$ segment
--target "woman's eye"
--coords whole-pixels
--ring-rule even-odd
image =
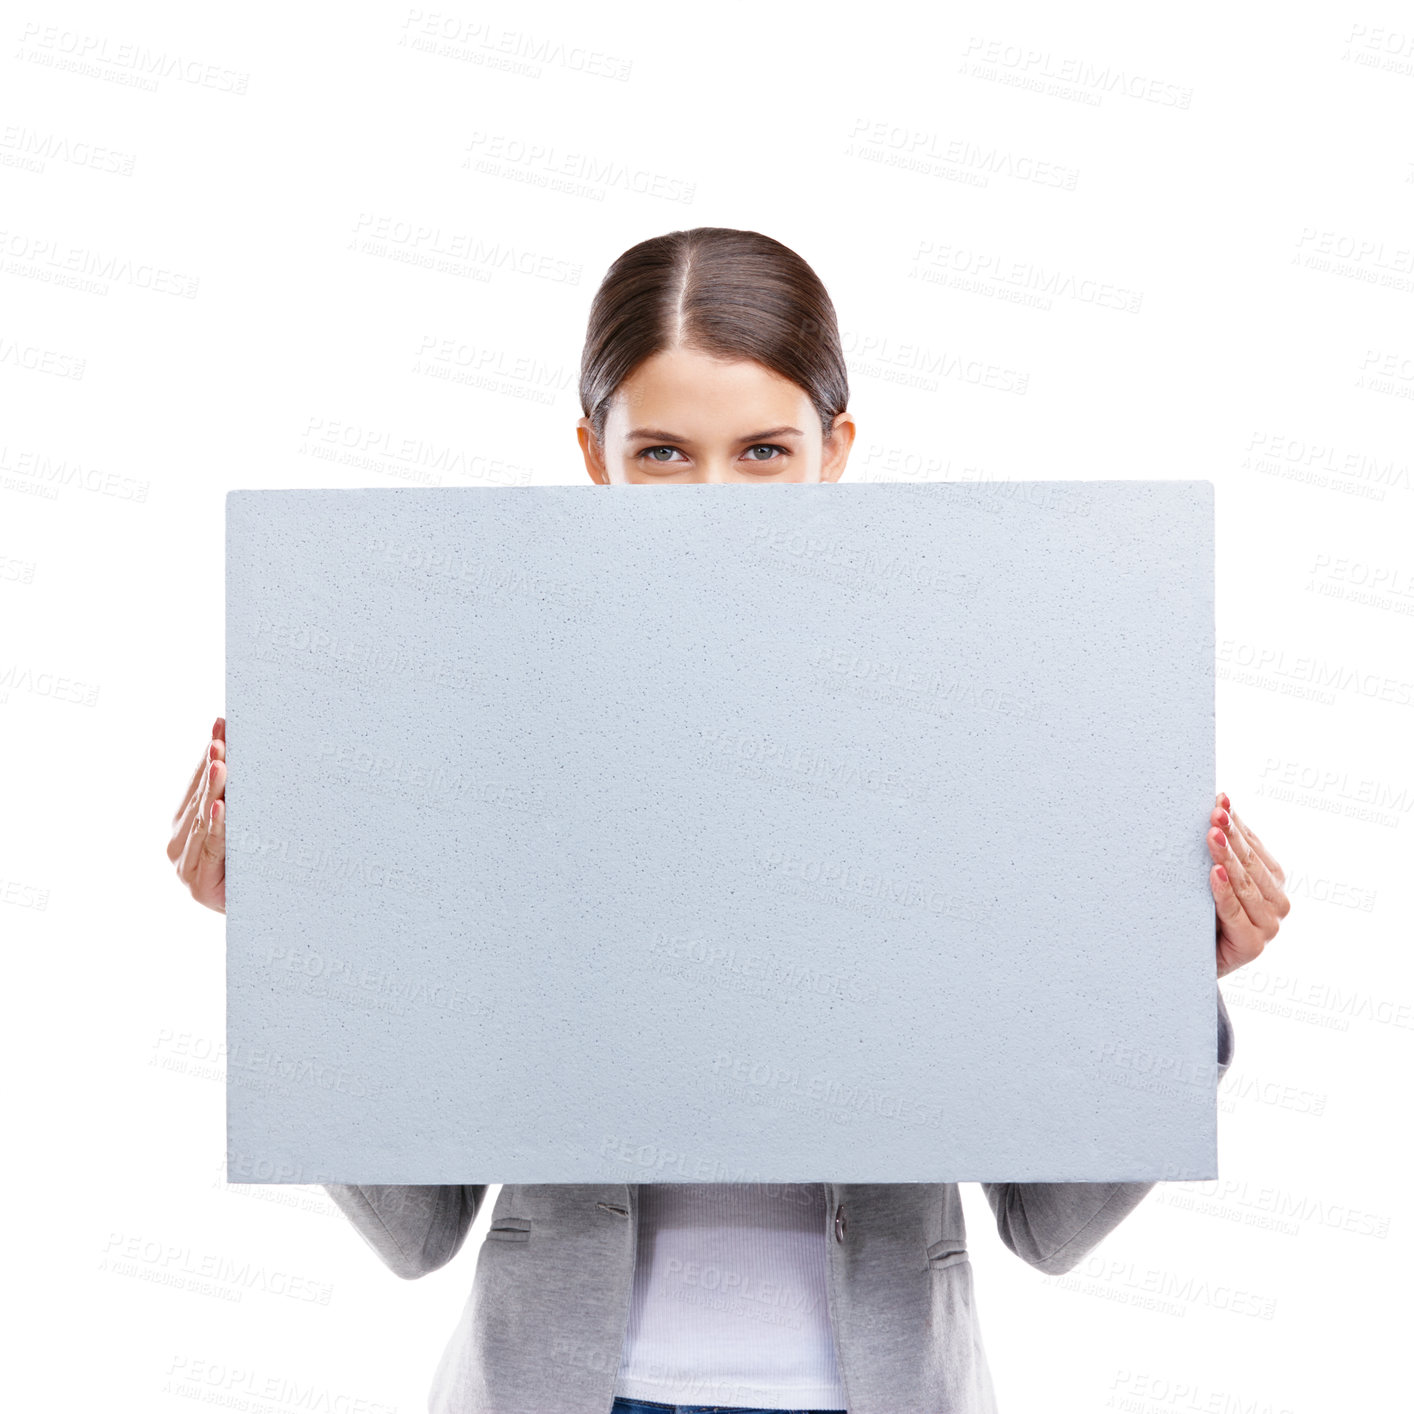
[[[750,454],[760,451],[777,452],[783,457],[789,454],[786,448],[771,444],[758,444],[749,449]],[[751,460],[762,461],[778,460],[778,457],[759,457],[752,455]]]
[[[667,460],[667,458],[659,457],[655,454],[661,452],[672,453],[677,449],[665,446],[658,446],[644,449],[637,455],[641,458],[661,463]]]

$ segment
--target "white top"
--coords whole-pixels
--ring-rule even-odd
[[[845,1410],[845,1399],[837,1370],[826,1289],[826,1198],[823,1184],[718,1184],[658,1183],[639,1187],[637,1250],[629,1320],[614,1394],[664,1403],[707,1404],[765,1409]]]

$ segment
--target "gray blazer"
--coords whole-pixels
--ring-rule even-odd
[[[635,1265],[638,1184],[502,1185],[481,1247],[470,1297],[436,1371],[428,1405],[431,1414],[609,1414],[627,1324]],[[956,1183],[827,1184],[827,1293],[838,1366],[850,1414],[994,1414],[996,1403],[976,1312],[962,1207]],[[982,1183],[1004,1244],[1022,1259],[1047,1274],[1062,1274],[1077,1265],[1156,1185],[1148,1182]],[[416,1186],[322,1185],[392,1272],[411,1280],[441,1267],[457,1253],[484,1200],[488,1184]],[[1218,1081],[1231,1064],[1234,1042],[1230,1019],[1218,990]]]

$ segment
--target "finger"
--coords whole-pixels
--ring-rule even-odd
[[[167,845],[167,856],[176,864],[186,847],[186,843],[201,796],[203,771],[210,763],[210,746],[197,765],[182,801],[173,817],[171,831]]]
[[[185,847],[195,809],[195,798],[189,797],[179,812],[174,818],[166,849],[169,860],[177,863]]]
[[[206,774],[201,809],[204,828],[209,831],[212,826],[214,804],[223,800],[227,773],[226,763],[222,760],[213,759]]]
[[[1223,877],[1223,866],[1215,865],[1210,871],[1210,886],[1213,893],[1220,931],[1239,941],[1246,941],[1251,927],[1244,908],[1231,883],[1231,876]]]
[[[1226,833],[1230,846],[1237,855],[1247,873],[1280,918],[1289,910],[1289,902],[1279,882],[1274,879],[1261,857],[1257,854],[1239,823],[1222,810],[1216,812],[1218,816],[1218,826]]]
[[[1215,865],[1210,872],[1210,886],[1213,893],[1217,920],[1215,950],[1216,974],[1221,977],[1259,957],[1265,945],[1259,934],[1252,928],[1241,903],[1231,885],[1230,876],[1225,877],[1225,866]]]
[[[174,813],[174,823],[187,809],[200,787],[202,772],[210,760],[208,743],[208,749],[201,756],[185,791],[180,805]]]
[[[226,719],[223,717],[218,717],[213,726],[213,738],[224,743],[226,739]]]
[[[1251,827],[1234,810],[1230,812],[1234,821],[1238,823],[1246,838],[1253,848],[1262,859],[1274,879],[1284,885],[1285,875],[1281,867]]]
[[[1215,863],[1224,866],[1229,877],[1229,884],[1244,912],[1248,925],[1260,935],[1263,942],[1268,941],[1277,931],[1278,921],[1273,908],[1244,868],[1241,861],[1220,829],[1214,828],[1208,835],[1210,849],[1213,854]]]
[[[213,820],[205,832],[201,847],[197,852],[197,860],[192,883],[194,897],[212,907],[220,895],[225,876],[225,801],[217,799],[213,804]]]
[[[172,830],[167,847],[168,858],[175,862],[184,848],[186,837],[190,829],[194,806],[199,800],[203,784],[203,773],[213,759],[225,759],[225,740],[213,737],[194,772],[182,801],[173,817]],[[218,718],[217,723],[224,732],[224,721]]]
[[[210,828],[212,802],[223,794],[226,768],[224,762],[209,761],[203,775],[201,791],[194,802],[193,814],[186,833],[178,869],[179,875],[189,887],[193,886],[203,846]]]
[[[176,862],[177,873],[182,882],[190,887],[194,879],[200,851],[203,844],[206,831],[205,820],[198,800],[194,803],[189,824],[181,841],[181,852]]]

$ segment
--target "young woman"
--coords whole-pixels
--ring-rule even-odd
[[[989,1414],[996,1406],[976,1313],[962,1210],[956,1184],[628,1184],[502,1185],[477,1265],[472,1294],[437,1371],[429,1407],[437,1414],[647,1414],[665,1411],[847,1411],[851,1414]],[[855,435],[834,309],[816,273],[789,248],[756,232],[698,227],[640,242],[614,261],[593,302],[581,368],[579,442],[589,476],[600,485],[838,481]],[[1030,1264],[1052,1275],[1074,1268],[1152,1189],[1153,1183],[984,1183],[1003,1243]],[[326,1185],[328,1193],[393,1272],[410,1279],[440,1268],[457,1253],[486,1196],[487,1184],[423,1186]],[[1220,794],[1207,826],[1218,977],[1257,958],[1289,909],[1281,866]],[[224,910],[225,723],[221,718],[175,819],[168,855],[199,902]],[[1233,1058],[1233,1030],[1218,991],[1215,1064],[1219,1079]]]

